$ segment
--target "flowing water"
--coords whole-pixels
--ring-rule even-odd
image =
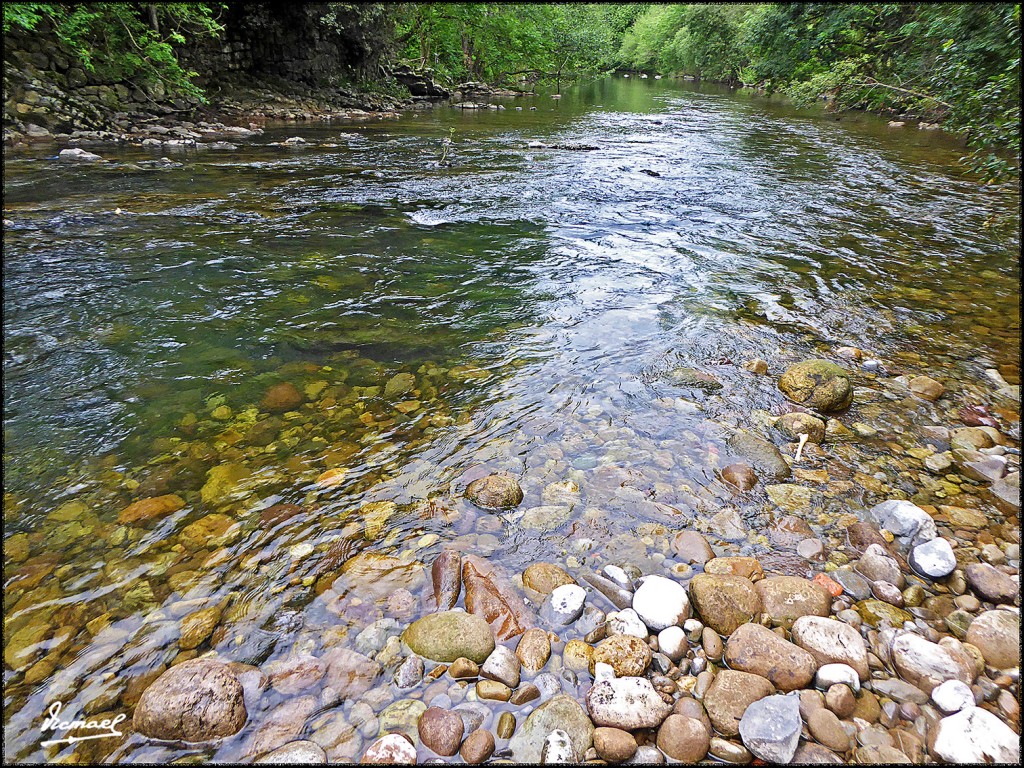
[[[1019,383],[1019,201],[963,177],[956,163],[963,147],[937,132],[890,128],[879,118],[802,112],[766,99],[673,82],[612,79],[478,113],[442,107],[372,124],[275,127],[235,151],[187,150],[162,163],[160,151],[100,148],[105,165],[68,165],[40,153],[7,156],[4,181],[5,744],[11,757],[165,761],[194,754],[224,760],[246,757],[255,733],[283,698],[270,690],[251,705],[247,728],[215,746],[155,745],[140,736],[41,749],[43,713],[58,700],[68,715],[130,713],[143,686],[177,657],[214,652],[222,659],[256,665],[338,644],[357,647],[356,634],[383,615],[407,621],[430,609],[420,571],[403,581],[413,596],[403,602],[357,580],[333,582],[343,562],[364,551],[427,564],[446,546],[482,556],[514,574],[539,559],[579,568],[629,562],[648,572],[673,566],[665,535],[689,527],[705,532],[720,551],[780,556],[764,532],[783,513],[761,487],[735,495],[716,472],[731,460],[726,441],[739,427],[769,437],[794,454],[766,420],[789,409],[774,382],[787,365],[810,356],[837,359],[853,371],[857,399],[839,421],[859,435],[805,449],[796,481],[813,492],[801,515],[830,548],[843,542],[837,520],[893,495],[991,509],[980,486],[924,471],[920,425],[954,425],[958,407],[991,400],[990,368]],[[460,496],[467,482],[495,470],[517,476],[526,500],[512,513],[483,513]],[[217,628],[194,650],[179,647],[181,617],[212,606]],[[897,377],[924,373],[942,381],[950,394],[934,403],[914,398]],[[884,366],[879,373],[835,356],[839,346],[858,347]],[[164,505],[124,515],[134,501],[172,495]],[[1019,419],[1012,404],[996,412],[1019,440]],[[593,145],[594,150],[527,148],[528,142]],[[691,380],[679,368],[710,374],[722,387]],[[741,367],[753,357],[768,361],[766,377]],[[353,707],[321,698],[318,708],[329,715]],[[272,146],[297,134],[307,145]]]

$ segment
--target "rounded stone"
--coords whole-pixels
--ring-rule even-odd
[[[650,647],[642,639],[630,635],[617,635],[604,640],[595,647],[591,660],[591,673],[593,674],[595,665],[601,661],[612,666],[617,677],[637,677],[643,675],[652,660],[652,653]]]
[[[134,730],[151,738],[192,742],[207,742],[236,734],[246,724],[247,716],[242,685],[224,664],[208,659],[193,659],[169,668],[143,693],[136,707],[133,720]]]
[[[815,616],[804,616],[794,622],[791,632],[793,642],[814,656],[819,665],[834,663],[847,664],[855,670],[861,680],[868,680],[869,670],[866,645],[859,632],[849,625],[833,619]]]
[[[293,410],[303,403],[304,398],[301,392],[292,384],[287,381],[273,386],[268,389],[260,404],[262,409],[274,413],[279,413]]]
[[[644,578],[633,596],[632,608],[648,628],[654,632],[658,632],[670,626],[681,626],[684,621],[690,617],[690,604],[684,587],[677,582],[661,576],[651,575]]]
[[[775,693],[775,688],[768,680],[757,675],[731,670],[721,670],[716,675],[703,700],[704,706],[715,729],[726,736],[735,736],[739,734],[739,722],[748,706],[758,700]]]
[[[799,441],[801,434],[806,434],[809,442],[819,444],[823,442],[825,435],[825,422],[809,414],[800,412],[793,412],[782,415],[775,424],[775,429],[792,441]]]
[[[464,741],[460,750],[460,755],[467,764],[480,764],[486,761],[495,751],[495,741],[493,736],[488,730],[478,729],[468,735]]]
[[[412,765],[416,763],[416,750],[412,743],[403,735],[396,733],[392,733],[383,736],[376,740],[365,752],[360,762],[364,764],[407,764]]]
[[[662,724],[658,730],[657,745],[667,756],[673,760],[685,763],[696,763],[706,757],[710,744],[710,734],[705,726],[700,720],[680,714],[671,714]]]
[[[824,359],[810,359],[791,366],[780,377],[778,387],[792,402],[826,413],[843,410],[849,407],[853,398],[853,388],[847,371],[842,367]]]
[[[449,663],[463,656],[479,664],[484,662],[495,648],[495,642],[489,625],[481,616],[461,611],[448,611],[426,615],[410,625],[402,635],[402,639],[417,654],[433,661]]]
[[[752,582],[746,578],[721,574],[705,574],[697,574],[689,583],[689,594],[695,609],[704,623],[709,626],[721,635],[729,635],[738,627],[753,620],[762,610],[761,599]]]
[[[850,686],[841,683],[837,683],[830,686],[827,690],[825,696],[825,705],[840,718],[846,718],[851,716],[857,708],[857,700]]]
[[[574,578],[557,566],[546,563],[535,563],[526,568],[523,574],[523,583],[525,588],[530,589],[542,595],[549,595],[555,588],[565,585],[577,584]]]
[[[1019,590],[1019,586],[1007,575],[993,566],[986,563],[973,563],[966,568],[965,573],[968,585],[978,596],[995,604],[1004,603],[1012,603]]]
[[[546,665],[551,653],[551,645],[547,632],[539,628],[531,628],[522,635],[516,650],[516,655],[524,669],[530,672],[538,672]]]
[[[932,579],[944,578],[954,571],[957,565],[956,557],[950,544],[945,538],[937,537],[917,545],[911,550],[909,561],[912,568],[918,573]]]
[[[724,467],[721,471],[722,480],[741,491],[747,491],[754,487],[758,481],[758,477],[751,467],[742,463],[733,463]]]
[[[464,732],[464,722],[458,713],[441,709],[433,706],[427,708],[420,717],[418,723],[418,732],[422,743],[437,754],[444,756],[454,756],[459,750]]]
[[[794,576],[775,576],[759,580],[755,586],[760,597],[764,612],[768,615],[775,626],[780,626],[789,629],[799,617],[810,615],[824,617],[829,616],[831,605],[831,595],[824,587],[807,579]]]
[[[689,648],[689,644],[685,632],[681,627],[675,626],[670,626],[658,633],[658,645],[660,652],[664,653],[672,662],[679,662],[686,653]]]
[[[965,641],[979,649],[986,663],[998,669],[1007,669],[1021,666],[1020,616],[1008,610],[991,610],[980,614],[971,622],[967,630]]]
[[[850,740],[836,714],[828,709],[819,709],[811,713],[807,724],[812,736],[821,744],[831,750],[842,753],[848,750]]]
[[[780,691],[790,691],[806,687],[813,679],[818,665],[810,653],[759,624],[749,623],[737,628],[729,638],[725,651],[725,659],[730,668],[762,676],[771,682]]]
[[[629,732],[616,728],[600,727],[594,729],[593,742],[599,757],[610,762],[616,763],[625,761],[632,757],[637,751],[637,744],[635,739]]]
[[[465,495],[471,502],[482,509],[491,510],[508,509],[516,506],[523,501],[523,492],[517,481],[511,476],[494,474],[472,481],[466,488]]]

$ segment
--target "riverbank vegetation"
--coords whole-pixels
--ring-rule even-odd
[[[387,4],[320,3],[303,7],[303,13],[314,13],[325,35],[343,33],[345,44],[373,65],[356,70],[363,79],[382,78],[386,69],[376,64],[402,61],[449,85],[475,80],[528,90],[619,69],[686,76],[779,93],[806,104],[824,101],[832,110],[859,109],[939,123],[963,136],[970,152],[964,161],[987,181],[1019,177],[1020,133],[1020,5],[1007,3],[865,4],[780,3],[727,5],[626,3],[612,4],[409,3]],[[169,91],[203,97],[194,72],[182,64],[178,52],[198,39],[225,36],[225,20],[267,15],[266,8],[230,3],[8,3],[3,6],[4,35],[13,29],[51,31],[80,58],[85,68],[162,84]]]

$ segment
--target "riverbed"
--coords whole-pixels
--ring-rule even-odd
[[[958,410],[985,404],[1004,436],[1011,468],[1019,464],[1019,405],[997,389],[1020,384],[1019,198],[994,192],[962,173],[956,139],[866,115],[831,115],[710,86],[616,77],[475,112],[442,106],[371,124],[275,125],[233,150],[94,147],[106,163],[58,162],[55,147],[6,156],[4,191],[5,642],[17,633],[20,647],[5,646],[5,747],[15,759],[40,762],[80,751],[116,762],[252,758],[254,734],[289,696],[270,688],[255,699],[243,731],[210,747],[155,743],[140,735],[43,750],[38,728],[52,701],[86,715],[131,713],[145,685],[173,662],[203,654],[256,667],[337,646],[378,653],[386,643],[359,633],[388,617],[396,629],[430,610],[430,587],[413,578],[408,605],[394,606],[370,584],[333,582],[345,563],[366,552],[427,566],[449,547],[491,561],[514,580],[530,563],[553,562],[571,573],[627,563],[645,573],[690,574],[669,545],[678,530],[699,530],[720,554],[750,555],[802,576],[823,570],[829,553],[844,550],[848,521],[888,498],[974,509],[992,516],[997,541],[1009,541],[1020,520],[997,512],[985,485],[925,464],[944,449],[922,435],[923,426],[962,427]],[[828,358],[849,370],[855,397],[824,444],[797,449],[770,425],[793,407],[775,384],[787,366],[808,358]],[[776,441],[804,492],[737,491],[720,477],[737,429]],[[525,499],[509,512],[483,511],[462,496],[468,482],[498,471],[516,477]],[[212,607],[215,619],[196,647],[181,647],[181,618]],[[375,715],[409,694],[393,689],[387,664],[371,700]],[[322,699],[299,735],[358,705]],[[914,395],[906,382],[923,374],[942,383],[946,393],[934,401]],[[805,521],[799,538],[768,535],[786,514]],[[823,542],[823,559],[801,558],[794,545],[807,537]],[[582,697],[587,679],[566,680],[564,691]],[[744,367],[755,358],[767,363],[767,375]],[[584,637],[583,628],[568,627],[561,640]],[[361,732],[351,758],[373,740]]]

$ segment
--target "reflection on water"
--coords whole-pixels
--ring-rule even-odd
[[[428,564],[446,546],[488,557],[515,573],[536,559],[575,563],[631,562],[646,570],[666,567],[664,532],[691,526],[743,554],[769,551],[763,528],[779,511],[761,488],[737,497],[716,477],[737,427],[774,438],[765,421],[788,408],[773,382],[789,363],[850,345],[883,362],[884,375],[856,369],[857,401],[841,421],[861,436],[806,450],[798,480],[815,492],[804,517],[823,540],[839,542],[836,517],[893,495],[986,504],[977,487],[925,473],[915,427],[948,422],[959,406],[991,399],[987,368],[1019,382],[1018,204],[958,175],[956,143],[930,132],[894,132],[874,117],[825,118],[759,99],[670,83],[605,81],[479,114],[443,108],[372,126],[278,128],[235,153],[184,151],[168,165],[139,150],[100,150],[111,162],[97,167],[67,166],[43,156],[9,157],[5,172],[5,389],[5,742],[14,757],[39,761],[74,751],[40,750],[34,729],[49,701],[86,714],[130,712],[146,684],[170,663],[211,650],[246,665],[352,643],[365,626],[383,617],[405,622],[430,608],[414,577],[408,604],[374,601],[370,584],[334,577],[362,551]],[[244,732],[212,749],[94,741],[92,759],[163,760],[197,754],[224,760],[250,756],[254,731],[281,696],[262,697]],[[493,469],[518,476],[527,497],[516,513],[483,514],[460,497],[464,483]],[[894,377],[920,373],[944,380],[951,395],[934,404],[912,397]],[[182,618],[209,608],[213,621],[204,637],[183,637]],[[721,387],[682,386],[672,370],[694,367]],[[589,152],[525,148],[532,141],[600,146]],[[455,165],[438,164],[449,128],[455,128]],[[770,376],[756,376],[741,366],[754,357],[768,361]],[[312,147],[266,146],[300,133]],[[1019,418],[1011,405],[998,412],[1008,429]]]

